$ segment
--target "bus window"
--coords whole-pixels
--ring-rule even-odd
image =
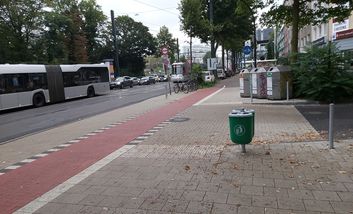
[[[81,81],[80,74],[76,72],[63,72],[63,75],[64,87],[69,87],[76,86],[80,85]]]
[[[46,74],[44,73],[30,73],[29,76],[29,80],[32,84],[32,90],[39,89],[47,89],[48,87]]]
[[[5,86],[5,93],[11,93],[27,91],[28,90],[26,86],[27,86],[28,82],[28,74],[6,74],[4,75],[3,75]]]
[[[0,94],[6,93],[5,92],[5,84],[4,80],[3,75],[0,75]]]

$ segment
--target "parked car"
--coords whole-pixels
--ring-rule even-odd
[[[166,75],[159,75],[159,81],[162,82],[166,82],[168,79]]]
[[[139,85],[149,85],[150,83],[149,77],[142,77],[140,80]]]
[[[222,69],[217,69],[217,74],[218,78],[223,79],[227,78],[226,77],[226,74],[224,70]]]
[[[156,83],[156,79],[152,76],[150,76],[148,77],[151,84],[155,84]]]
[[[131,77],[132,81],[133,81],[133,85],[139,85],[139,83],[140,79],[136,77]]]
[[[215,77],[212,72],[213,71],[202,71],[202,75],[204,83],[205,82],[213,82],[215,81]]]
[[[122,77],[118,77],[114,82],[113,80],[110,84],[110,88],[112,89],[117,88],[122,88],[120,89],[127,87],[128,85],[131,89],[133,86],[133,82],[129,76],[124,76]]]
[[[150,75],[154,78],[155,82],[159,82],[160,80],[158,75],[156,74],[155,74]]]

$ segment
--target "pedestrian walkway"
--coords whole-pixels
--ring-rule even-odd
[[[108,142],[106,136],[120,143],[127,143],[87,168],[48,190],[45,194],[18,210],[17,213],[196,213],[309,213],[353,213],[353,141],[337,142],[335,151],[328,149],[327,144],[294,107],[290,105],[259,105],[243,104],[234,92],[238,89],[232,86],[234,79],[221,82],[227,86],[218,90],[212,97],[203,90],[194,93],[167,106],[164,111],[159,111],[159,120],[153,114],[142,116],[146,120],[129,122],[142,134],[136,140],[119,138],[123,130],[137,132],[127,128],[129,124],[117,124],[114,130],[104,131],[97,136],[90,136],[86,143],[98,142],[102,150]],[[229,141],[228,114],[232,109],[244,107],[256,109],[256,132],[254,142],[247,146],[247,154],[242,154],[240,148]],[[147,126],[155,123],[152,128]],[[71,151],[69,146],[66,152]],[[54,157],[55,153],[48,155]]]

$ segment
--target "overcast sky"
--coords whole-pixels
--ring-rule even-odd
[[[165,25],[169,30],[172,34],[174,38],[179,38],[179,42],[180,46],[186,45],[188,44],[183,42],[189,39],[180,29],[179,12],[177,8],[179,4],[180,0],[97,0],[97,4],[101,6],[104,13],[110,18],[110,10],[114,10],[115,17],[121,15],[128,15],[136,21],[141,22],[150,29],[150,31],[155,37],[157,34],[161,26]]]

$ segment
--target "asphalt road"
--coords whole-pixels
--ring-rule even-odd
[[[353,139],[353,104],[336,104],[334,107],[334,135],[336,139]],[[327,133],[329,125],[329,105],[299,105],[295,108],[303,115],[316,130],[320,132]]]
[[[31,108],[33,107],[0,112],[0,144],[8,143],[13,139],[19,138],[23,136],[51,128],[56,126],[75,121],[101,113],[132,104],[164,94],[165,94],[165,83],[156,83],[155,85],[139,86],[135,86],[131,88],[111,90],[110,94],[102,96],[98,96],[91,98],[83,98],[45,106],[40,108]]]

